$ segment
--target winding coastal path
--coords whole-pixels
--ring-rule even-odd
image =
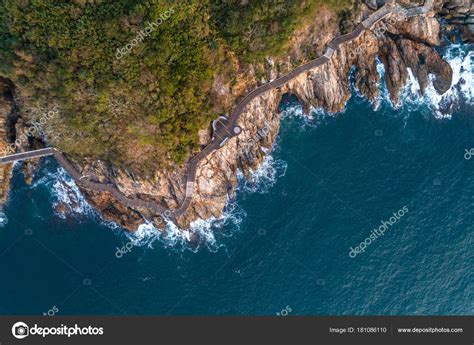
[[[167,218],[180,217],[186,212],[192,200],[197,169],[199,162],[212,152],[223,146],[225,142],[241,133],[242,129],[237,125],[237,121],[247,105],[255,98],[272,89],[279,88],[301,74],[326,63],[330,60],[334,52],[338,49],[339,45],[355,39],[361,35],[365,30],[369,30],[378,22],[390,14],[402,14],[408,17],[424,14],[432,9],[434,0],[425,0],[423,6],[407,9],[397,4],[395,0],[389,0],[386,4],[376,11],[363,21],[350,33],[336,37],[327,44],[324,55],[294,69],[288,73],[255,89],[245,96],[237,105],[229,117],[221,117],[213,122],[213,136],[211,142],[195,156],[190,159],[187,164],[185,197],[178,209],[168,210],[161,205],[153,201],[148,202],[140,199],[128,197],[118,190],[114,185],[86,180],[71,164],[61,152],[53,148],[47,148],[9,155],[0,158],[0,164],[4,164],[53,155],[62,166],[78,184],[86,188],[97,191],[109,192],[122,204],[131,208],[146,208]]]

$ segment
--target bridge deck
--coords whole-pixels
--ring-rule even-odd
[[[45,149],[34,150],[22,153],[19,153],[6,156],[0,157],[0,163],[4,164],[19,161],[37,158],[45,156],[54,155],[55,150],[52,148],[43,148]]]

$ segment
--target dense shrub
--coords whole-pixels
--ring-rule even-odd
[[[202,0],[171,2],[164,0],[3,0],[0,4],[0,74],[13,80],[22,96],[29,103],[37,102],[46,107],[50,104],[59,104],[61,111],[60,119],[49,131],[49,140],[68,154],[106,160],[114,163],[141,166],[146,170],[171,161],[181,163],[190,152],[198,149],[198,129],[205,127],[222,110],[211,102],[210,92],[214,77],[218,73],[229,76],[233,73],[228,62],[228,54],[233,51],[242,62],[252,62],[268,55],[276,55],[282,52],[290,35],[305,15],[311,14],[321,1],[259,0]],[[156,23],[147,37],[140,34],[152,22]],[[128,52],[122,50],[136,38],[133,48]],[[345,1],[328,2],[339,7]]]

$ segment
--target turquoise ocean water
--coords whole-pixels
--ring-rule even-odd
[[[416,95],[417,85],[412,81],[404,92],[402,104],[394,108],[384,97],[377,111],[354,92],[345,112],[336,117],[315,110],[310,119],[303,118],[298,102],[287,96],[281,104],[284,116],[278,141],[271,155],[249,181],[241,181],[236,197],[230,204],[223,219],[193,224],[202,239],[197,247],[189,247],[170,224],[169,236],[160,236],[147,225],[136,235],[130,236],[99,219],[77,193],[67,193],[60,186],[59,180],[73,184],[53,159],[45,159],[31,187],[24,184],[20,168],[16,168],[12,184],[11,199],[4,209],[3,224],[0,230],[0,314],[40,314],[189,315],[388,315],[474,314],[474,158],[467,154],[474,147],[473,80],[473,54],[465,47],[453,46],[445,52],[455,71],[455,85],[444,98],[436,97],[431,89],[423,99]],[[381,235],[369,242],[370,234],[405,206],[408,210]],[[73,217],[63,218],[54,212],[53,205],[60,200],[69,202],[75,210]],[[364,242],[365,250],[352,259],[349,250]],[[453,116],[442,116],[448,106]]]

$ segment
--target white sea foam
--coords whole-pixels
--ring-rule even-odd
[[[80,192],[79,189],[74,181],[63,168],[59,167],[54,173],[48,173],[32,184],[31,188],[36,188],[39,186],[43,185],[50,189],[52,196],[52,201],[53,207],[63,204],[68,207],[69,212],[75,214],[88,214],[93,212],[92,207],[87,202]],[[60,212],[56,212],[57,216],[64,219],[66,215]]]
[[[239,230],[242,220],[246,215],[245,211],[240,207],[236,201],[228,197],[227,204],[225,210],[220,218],[211,217],[205,220],[199,219],[193,221],[188,229],[181,230],[172,221],[168,220],[166,226],[166,231],[162,231],[156,228],[150,223],[141,224],[137,232],[125,234],[134,245],[152,247],[155,242],[159,242],[166,247],[170,247],[177,250],[189,250],[196,251],[200,248],[204,247],[211,251],[216,251],[225,245],[216,236],[220,238],[231,236]],[[246,179],[241,172],[238,172],[239,186],[238,184],[237,193],[267,193],[276,182],[279,177],[284,176],[287,167],[287,163],[281,160],[276,160],[270,154],[264,158],[262,163],[255,171],[251,171],[250,176]]]
[[[385,82],[385,66],[377,56],[376,63],[376,68],[379,74],[381,79],[380,92],[380,99],[376,102],[379,104],[383,103],[390,104],[394,109],[398,109],[407,104],[419,103],[419,94],[420,88],[419,84],[410,68],[407,69],[408,75],[408,79],[406,84],[400,93],[399,102],[397,103],[393,103],[390,97],[390,93],[388,88]]]
[[[263,162],[259,165],[257,169],[251,172],[249,177],[245,178],[241,172],[238,173],[239,183],[239,190],[251,193],[268,193],[271,188],[277,182],[278,178],[285,175],[287,168],[287,163],[282,160],[276,159],[271,155],[264,156]]]
[[[392,104],[393,108],[405,107],[410,110],[414,110],[427,105],[432,109],[433,115],[437,118],[450,118],[453,111],[458,107],[461,102],[469,104],[474,104],[474,51],[466,51],[466,47],[460,44],[453,44],[446,48],[442,58],[448,62],[453,71],[453,75],[451,87],[442,95],[438,94],[433,85],[434,76],[429,74],[429,83],[422,98],[420,95],[421,88],[411,69],[408,69],[408,79],[407,83],[400,94],[400,104]],[[389,92],[383,83],[382,88],[381,97],[383,102],[390,102]],[[383,79],[385,72],[383,64],[377,59],[377,69]]]
[[[386,71],[385,70],[385,66],[379,58],[378,56],[376,59],[376,68],[378,73],[379,73],[381,81],[381,86],[380,84],[381,89],[380,94],[381,101],[389,102],[390,100],[388,89],[385,84],[384,81]]]
[[[379,110],[381,103],[381,97],[371,100],[369,100],[362,94],[360,89],[356,88],[355,82],[355,78],[357,69],[354,64],[351,69],[349,73],[350,86],[351,90],[351,95],[356,97],[356,102],[369,102],[374,110]],[[376,68],[379,75],[384,75],[384,66],[377,57],[376,60]],[[340,113],[344,113],[346,110],[347,101],[344,108]]]
[[[238,210],[236,205],[229,201],[226,210],[220,218],[211,217],[210,219],[204,220],[199,219],[191,223],[188,229],[180,230],[172,221],[167,220],[165,233],[154,227],[152,223],[146,222],[139,226],[138,230],[133,233],[122,231],[118,231],[119,235],[124,236],[136,246],[145,246],[152,247],[153,243],[157,241],[166,247],[172,247],[179,250],[184,249],[195,251],[201,247],[206,247],[212,251],[216,251],[222,244],[218,243],[215,237],[215,233],[226,226],[230,225],[234,229],[239,227],[243,217],[242,211]],[[31,187],[45,186],[51,191],[53,208],[62,203],[68,208],[67,215],[84,215],[94,217],[104,225],[114,230],[121,230],[119,226],[115,223],[103,220],[95,209],[87,203],[73,179],[69,176],[65,170],[60,167],[53,173],[48,173],[34,183]],[[2,224],[2,221],[8,221],[0,212],[0,227],[7,223]],[[64,219],[67,217],[65,213],[55,212],[57,216]],[[220,232],[225,237],[226,233]]]
[[[289,102],[285,104],[284,108],[282,110],[282,117],[285,118],[290,118],[288,117],[296,118],[300,118],[306,120],[307,120],[307,116],[305,115],[303,110],[303,106],[298,102],[289,101]]]
[[[89,214],[93,212],[92,208],[87,202],[80,192],[80,191],[73,179],[71,178],[63,168],[58,168],[57,172],[54,175],[54,181],[52,186],[53,194],[53,206],[55,207],[60,204],[63,204],[67,206],[70,212],[77,214]],[[66,218],[64,214],[57,212],[57,215],[62,218]]]
[[[309,114],[305,114],[303,110],[303,106],[299,102],[295,101],[291,101],[284,104],[282,108],[282,120],[291,119],[297,120],[300,125],[300,129],[304,130],[307,126],[311,127],[319,124],[323,118],[329,114],[329,113],[322,108],[317,108],[311,107]]]
[[[31,185],[31,188],[36,188],[39,186],[44,185],[50,190],[52,199],[52,205],[56,215],[64,220],[68,215],[85,216],[95,217],[101,224],[112,229],[118,229],[119,227],[116,223],[104,220],[98,212],[91,206],[89,204],[81,193],[76,183],[61,166],[53,173],[48,173]],[[56,210],[56,208],[59,204],[63,204],[69,209],[64,213]]]
[[[448,49],[444,57],[448,62],[452,68],[453,72],[453,80],[450,88],[444,95],[439,95],[434,88],[432,82],[431,82],[426,90],[425,99],[434,106],[434,113],[436,117],[449,117],[453,107],[457,106],[458,102],[462,101],[472,105],[474,102],[474,51],[464,52],[459,45],[454,45]],[[434,76],[430,76],[430,81],[434,80]]]
[[[228,200],[227,206],[223,216],[218,219],[212,217],[206,220],[199,219],[191,223],[189,229],[181,230],[171,221],[167,221],[165,232],[157,229],[149,222],[142,224],[135,233],[124,233],[134,245],[151,247],[157,241],[167,247],[178,249],[186,249],[195,251],[203,245],[213,252],[222,246],[215,234],[231,236],[234,231],[218,232],[224,227],[230,226],[238,229],[245,213],[234,201]],[[396,107],[408,105],[413,106],[427,103],[433,106],[436,116],[444,116],[440,110],[448,101],[453,103],[462,97],[471,104],[474,100],[473,59],[473,52],[463,52],[460,46],[453,45],[447,51],[445,58],[450,64],[453,69],[453,82],[451,88],[443,95],[438,95],[430,83],[423,98],[419,98],[420,87],[411,70],[409,70],[409,80],[402,93],[403,104],[393,105]],[[84,198],[75,183],[61,167],[57,172],[44,177],[35,183],[34,187],[40,184],[51,184],[55,206],[62,201],[73,212],[79,214],[97,214]],[[270,154],[265,157],[261,165],[246,178],[238,172],[239,180],[238,192],[251,193],[268,193],[279,177],[285,176],[287,163],[281,160],[276,159]],[[283,118],[294,118],[303,120],[303,127],[324,121],[327,114],[323,109],[312,109],[309,116],[304,114],[302,106],[296,102],[287,104],[283,112]],[[381,97],[383,101],[389,101],[388,89],[382,84]],[[377,59],[377,69],[382,78],[385,72],[383,64]],[[102,222],[112,228],[119,228],[115,223]],[[0,227],[6,218],[0,213]]]
[[[153,242],[158,241],[164,245],[176,249],[186,249],[195,251],[203,245],[213,252],[222,246],[216,236],[219,230],[227,225],[232,224],[234,228],[238,228],[245,214],[235,201],[228,200],[227,208],[222,217],[218,219],[212,217],[206,220],[199,219],[191,223],[190,228],[183,231],[172,222],[168,220],[165,232],[158,230],[150,223],[141,224],[137,232],[127,235],[135,245],[147,246],[152,247]],[[425,97],[420,100],[419,93],[420,87],[411,70],[409,70],[409,80],[402,94],[401,100],[407,101],[409,105],[428,103],[438,109],[446,98],[459,97],[461,93],[472,101],[472,51],[463,57],[451,49],[446,57],[453,69],[453,84],[449,91],[443,96],[437,96],[431,84],[426,91]],[[276,183],[277,179],[286,173],[287,163],[281,160],[276,159],[271,155],[267,155],[260,166],[246,178],[238,172],[239,182],[237,193],[268,193],[271,187]],[[302,120],[302,128],[322,122],[329,114],[322,109],[312,109],[309,116],[304,114],[302,106],[298,103],[287,103],[282,113],[283,118]],[[389,101],[389,94],[387,88],[382,84],[381,97],[383,101]],[[377,59],[377,68],[382,78],[385,72],[383,64]],[[197,234],[198,240],[198,246],[190,245]],[[397,108],[405,104],[392,105]],[[230,236],[236,231],[229,231]]]
[[[0,228],[5,226],[8,222],[8,219],[6,215],[4,214],[6,213],[0,212]]]
[[[237,205],[232,202],[220,218],[212,217],[206,220],[198,219],[192,222],[188,229],[180,229],[171,220],[167,220],[166,225],[166,230],[162,231],[153,226],[153,224],[149,222],[140,225],[137,231],[133,233],[125,233],[129,240],[136,246],[146,246],[153,249],[153,243],[157,242],[164,246],[178,250],[190,250],[195,252],[200,248],[204,247],[213,252],[217,251],[219,248],[224,247],[222,243],[216,239],[216,234],[223,236],[230,236],[238,229],[243,217],[241,209],[239,210]],[[235,229],[233,230],[226,230],[226,232],[218,231],[229,227]]]

